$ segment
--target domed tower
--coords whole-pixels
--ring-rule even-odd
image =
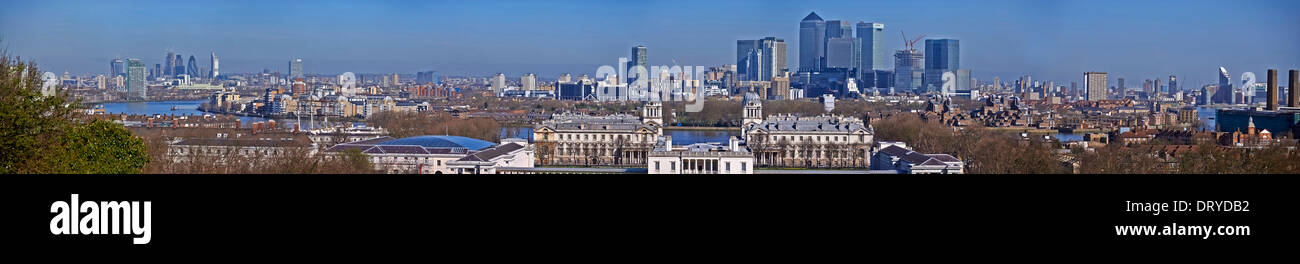
[[[643,124],[651,124],[660,130],[660,134],[662,134],[662,128],[665,124],[663,117],[663,107],[661,102],[657,101],[649,101],[644,104],[643,110],[642,117]]]
[[[762,123],[764,118],[762,112],[762,101],[755,93],[746,93],[744,100],[744,111],[742,115],[742,130],[748,130],[752,124],[757,124]]]

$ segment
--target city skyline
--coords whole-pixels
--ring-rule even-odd
[[[1210,72],[1221,66],[1236,76],[1246,71],[1261,72],[1268,68],[1295,68],[1300,54],[1290,43],[1300,42],[1300,28],[1288,15],[1300,5],[1293,1],[1250,1],[1228,5],[1218,1],[1155,2],[1085,1],[1008,1],[917,1],[905,3],[869,3],[842,1],[784,1],[699,3],[676,1],[653,2],[643,6],[605,5],[595,1],[478,3],[389,1],[361,6],[337,2],[257,2],[253,10],[245,2],[185,3],[136,1],[18,3],[0,12],[0,37],[11,52],[36,61],[49,71],[83,74],[109,74],[104,64],[116,58],[141,58],[146,65],[165,63],[155,58],[171,50],[182,56],[217,52],[225,62],[223,73],[286,72],[284,60],[303,58],[307,74],[415,72],[433,70],[449,75],[489,76],[499,71],[513,77],[532,72],[549,79],[563,73],[592,74],[599,65],[614,65],[619,57],[630,57],[629,48],[646,45],[650,65],[717,66],[734,63],[735,40],[775,37],[793,42],[787,53],[787,69],[799,70],[798,21],[813,11],[824,19],[885,24],[882,48],[887,55],[902,48],[901,30],[910,37],[927,33],[929,39],[951,38],[962,41],[962,66],[981,80],[1008,79],[1027,74],[1042,80],[1071,81],[1087,70],[1109,72],[1112,78],[1145,79],[1176,74],[1187,88],[1217,82]],[[575,12],[588,15],[558,19],[554,14]],[[150,9],[165,3],[168,9]],[[117,14],[149,14],[137,17]],[[1154,8],[1171,12],[1148,12]]]

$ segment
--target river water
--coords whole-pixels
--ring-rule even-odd
[[[205,100],[194,100],[192,101],[166,101],[144,102],[108,103],[102,103],[103,107],[108,113],[117,114],[121,113],[143,115],[195,115],[200,116],[208,113],[196,110]],[[292,124],[297,123],[298,119],[274,119],[259,117],[237,116],[245,126],[252,123],[273,120],[288,127],[292,127]],[[300,129],[305,130],[311,129],[315,126],[323,126],[325,119],[319,117],[313,122],[308,118],[303,118],[301,121]],[[364,125],[364,122],[353,122],[357,125]],[[342,124],[342,123],[331,121],[332,124]],[[171,110],[174,106],[177,110]]]

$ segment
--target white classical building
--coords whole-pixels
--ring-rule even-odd
[[[788,115],[762,116],[762,102],[755,96],[747,95],[744,105],[742,135],[747,146],[761,165],[811,167],[868,167],[870,162],[869,151],[873,141],[874,131],[872,127],[861,119],[849,116],[825,115],[807,117]]]
[[[753,154],[734,144],[727,146],[703,143],[698,143],[681,147],[672,147],[671,136],[664,139],[659,141],[655,149],[650,152],[647,164],[647,173],[652,174],[753,174],[755,167]],[[736,141],[740,139],[732,139]]]
[[[557,114],[535,126],[533,138],[537,151],[537,163],[547,165],[606,165],[645,164],[646,157],[653,147],[658,137],[662,135],[663,119],[661,102],[652,102],[644,104],[641,117],[625,114],[618,114],[603,116],[594,116],[567,113]]]

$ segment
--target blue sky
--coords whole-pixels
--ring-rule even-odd
[[[1124,76],[1132,87],[1143,80],[1175,74],[1186,83],[1200,84],[1214,82],[1218,66],[1226,66],[1235,77],[1245,70],[1262,74],[1267,68],[1290,69],[1300,67],[1300,1],[1278,0],[1209,1],[1104,0],[864,1],[408,1],[70,1],[48,0],[9,2],[0,11],[0,36],[9,52],[38,61],[46,71],[104,74],[113,56],[142,58],[148,64],[160,63],[167,49],[195,57],[205,66],[210,51],[222,58],[222,72],[284,71],[290,58],[303,57],[307,72],[324,74],[438,71],[445,75],[504,73],[513,77],[529,71],[551,79],[560,73],[593,74],[599,65],[613,65],[618,57],[628,57],[632,46],[647,45],[650,63],[713,66],[735,62],[735,40],[773,36],[787,40],[789,68],[797,67],[798,21],[812,11],[827,19],[886,23],[885,47],[889,54],[902,47],[900,32],[961,39],[962,65],[983,81],[999,75],[1004,81],[1029,73],[1037,80],[1077,81],[1086,70],[1112,72],[1111,80]]]

